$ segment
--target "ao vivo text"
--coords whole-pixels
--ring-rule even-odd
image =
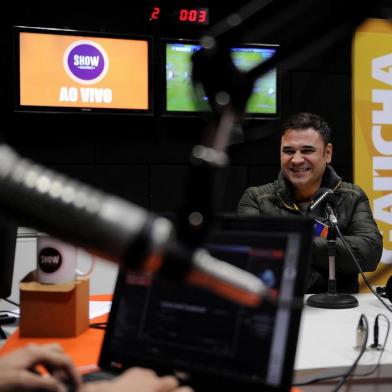
[[[102,88],[80,87],[81,88],[73,87],[66,87],[62,86],[64,87],[60,87],[59,96],[59,102],[70,102],[74,103],[79,101],[85,103],[112,103],[112,90],[109,88]]]

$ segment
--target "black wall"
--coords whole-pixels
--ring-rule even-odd
[[[161,67],[159,46],[160,38],[198,38],[202,32],[202,27],[172,25],[168,24],[152,25],[148,20],[149,2],[128,2],[112,1],[104,6],[82,2],[53,2],[49,5],[42,2],[30,2],[26,4],[10,4],[10,10],[0,16],[1,26],[1,65],[3,84],[0,91],[2,120],[12,123],[9,127],[2,126],[3,137],[21,153],[37,161],[158,212],[175,211],[182,201],[189,168],[190,148],[200,141],[205,125],[202,119],[164,118],[159,115],[160,95],[157,77]],[[13,108],[13,52],[11,30],[12,25],[70,28],[92,31],[152,35],[154,40],[154,116],[142,117],[118,115],[14,113]],[[321,52],[314,50],[301,62],[296,61],[279,66],[282,119],[295,111],[310,111],[320,114],[328,120],[334,131],[334,167],[349,182],[352,178],[351,116],[351,36],[344,36]],[[223,198],[216,208],[221,211],[235,211],[238,200],[246,187],[274,180],[279,170],[279,141],[276,133],[280,126],[280,119],[249,121],[243,124],[248,140],[228,148],[231,161],[222,190]],[[253,28],[260,33],[259,41],[287,45],[287,38],[301,26],[308,26],[302,40],[317,31],[320,21],[328,24],[338,17],[340,10],[336,1],[329,0],[318,4],[317,8],[282,27],[275,34],[263,36],[262,27],[256,23]],[[210,3],[212,24],[230,12],[227,6]],[[272,14],[277,9],[285,12],[285,2],[278,2],[268,11]],[[193,1],[192,4],[208,4],[208,1]]]

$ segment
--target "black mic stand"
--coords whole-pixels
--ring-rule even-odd
[[[323,293],[311,295],[306,302],[309,306],[313,307],[331,309],[344,309],[358,307],[358,302],[356,298],[349,294],[338,293],[336,285],[335,265],[336,247],[336,228],[337,220],[331,208],[328,206],[329,225],[328,232],[327,241],[329,264],[329,270],[328,289],[327,293]]]

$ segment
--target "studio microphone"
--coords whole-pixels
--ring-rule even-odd
[[[312,212],[320,208],[324,208],[327,203],[329,203],[333,206],[336,207],[336,199],[333,191],[329,188],[321,188],[316,192],[313,203],[309,206],[309,212]]]
[[[99,256],[125,265],[130,268],[152,272],[162,271],[171,279],[183,279],[216,292],[236,302],[250,306],[257,306],[263,298],[268,296],[269,291],[257,276],[212,257],[207,251],[190,249],[176,240],[173,225],[168,219],[160,217],[118,197],[105,193],[19,156],[9,145],[0,144],[0,207],[25,224],[50,233],[62,239],[78,245]]]
[[[335,272],[336,243],[337,221],[335,210],[336,210],[337,203],[334,192],[329,188],[320,188],[316,194],[315,199],[308,209],[309,213],[317,214],[318,212],[325,213],[328,217],[329,223],[327,239],[328,273],[329,271],[328,280],[327,292],[312,295],[308,298],[306,303],[310,306],[319,308],[336,309],[341,309],[352,308],[358,306],[358,302],[356,298],[351,295],[337,292],[336,271]]]
[[[313,203],[309,206],[308,211],[310,213],[314,213],[317,211],[325,212],[326,213],[331,224],[337,224],[337,220],[335,211],[337,204],[335,195],[331,188],[320,188],[315,195]]]

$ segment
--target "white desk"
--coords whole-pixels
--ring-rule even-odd
[[[368,345],[373,343],[373,326],[376,315],[382,313],[392,322],[392,314],[377,299],[373,294],[355,294],[359,302],[359,307],[351,309],[322,309],[310,307],[305,305],[303,311],[299,336],[295,366],[295,370],[350,366],[358,355],[358,351],[353,348],[356,343],[356,330],[361,313],[365,314],[369,322],[369,336]],[[365,365],[376,364],[380,351],[366,350],[359,364]],[[390,335],[382,359],[381,364],[392,364],[392,338]],[[386,330],[386,323],[383,318],[379,318],[379,343],[383,343]],[[388,299],[384,299],[386,303],[390,304]]]
[[[369,323],[369,331],[368,346],[373,343],[373,326],[376,315],[382,312],[392,323],[392,314],[377,299],[373,294],[359,294],[355,295],[359,302],[359,307],[351,309],[322,309],[304,306],[301,323],[295,363],[296,377],[296,382],[327,375],[344,373],[353,363],[360,352],[354,348],[356,342],[356,330],[361,313],[366,315]],[[381,361],[382,368],[375,377],[392,377],[392,332],[391,330]],[[377,363],[380,352],[368,349],[360,360],[357,371],[362,372],[371,368]],[[387,324],[383,318],[379,318],[379,344],[383,343],[385,336]],[[361,390],[374,391],[368,383],[362,390],[358,385],[353,391]],[[325,390],[310,386],[303,389],[312,391]],[[384,299],[386,303],[390,304],[388,299]],[[385,389],[373,389],[379,391]]]

